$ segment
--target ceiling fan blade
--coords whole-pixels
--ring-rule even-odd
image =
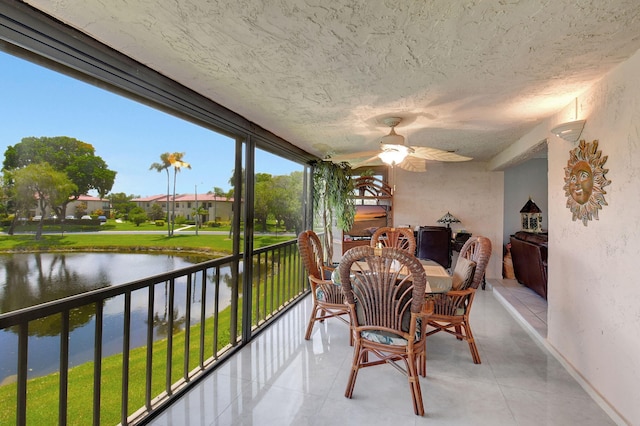
[[[331,161],[335,163],[344,162],[348,163],[352,169],[356,169],[360,167],[369,166],[375,166],[383,164],[378,155],[379,151],[368,151],[356,153],[332,155],[324,160]]]
[[[350,166],[351,164],[352,169],[355,169],[366,166],[376,166],[384,164],[377,154],[361,161],[349,161]]]
[[[361,161],[365,160],[377,155],[380,152],[377,150],[373,151],[369,151],[352,153],[342,154],[329,155],[327,159],[333,162],[342,162]]]
[[[424,147],[418,147],[412,146],[414,152],[409,155],[427,160],[432,160],[446,162],[453,162],[468,161],[473,158],[464,156],[443,150],[438,149],[434,148]]]
[[[412,155],[408,156],[400,163],[397,166],[404,170],[412,172],[424,172],[427,170],[426,165],[426,160]]]

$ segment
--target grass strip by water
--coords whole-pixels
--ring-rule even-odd
[[[27,387],[27,424],[40,425],[57,423],[58,415],[59,383],[60,377],[59,372],[29,380]],[[67,425],[83,425],[91,422],[92,414],[93,382],[93,361],[69,369]],[[120,420],[122,385],[122,353],[107,357],[102,360],[102,370],[100,424],[117,424]],[[129,359],[129,415],[145,404],[146,346],[131,349]],[[168,339],[164,338],[153,342],[152,395],[159,395],[165,388],[166,363]],[[0,387],[0,425],[16,424],[15,412],[17,385],[12,383]],[[185,345],[185,330],[173,334],[173,356],[171,366],[172,384],[181,377],[184,369]],[[189,347],[189,371],[199,364],[199,349],[200,323],[190,327],[191,336]],[[219,323],[218,348],[223,348],[229,344],[230,307],[219,313],[218,319]],[[212,356],[214,318],[208,318],[205,322],[205,359]]]
[[[0,251],[8,252],[25,251],[112,251],[133,252],[158,250],[159,251],[189,251],[212,252],[222,254],[232,253],[232,240],[226,235],[175,235],[171,237],[157,234],[132,233],[130,234],[83,234],[45,235],[39,240],[35,240],[33,235],[26,235],[0,236]],[[292,236],[272,235],[256,235],[254,239],[254,246],[258,248],[290,240]]]

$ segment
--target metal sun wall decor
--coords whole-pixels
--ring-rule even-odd
[[[590,219],[598,220],[598,210],[602,209],[602,205],[608,205],[603,195],[607,193],[603,188],[612,182],[604,177],[608,170],[602,167],[609,156],[601,156],[602,152],[598,150],[598,140],[588,143],[581,139],[578,147],[570,151],[570,155],[565,172],[565,184],[563,188],[567,197],[566,205],[573,214],[572,220],[580,219],[586,227]]]

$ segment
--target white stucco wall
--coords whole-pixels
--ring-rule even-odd
[[[638,281],[637,265],[640,260],[640,166],[640,85],[637,77],[640,73],[640,51],[578,98],[578,118],[587,120],[581,139],[589,141],[599,140],[599,148],[608,159],[604,167],[610,170],[605,176],[613,183],[605,187],[607,204],[599,213],[599,220],[590,221],[586,228],[581,222],[572,220],[564,190],[564,172],[571,150],[578,146],[551,135],[550,129],[559,123],[575,119],[575,104],[571,103],[565,109],[523,138],[487,165],[475,163],[431,164],[426,173],[409,173],[399,169],[395,170],[394,225],[433,225],[447,210],[463,221],[462,225],[452,227],[458,231],[462,226],[476,235],[487,235],[494,243],[494,252],[487,273],[489,278],[501,276],[504,181],[502,172],[488,171],[502,168],[548,137],[548,216],[546,224],[549,229],[548,342],[584,381],[592,391],[609,404],[613,417],[629,424],[640,425],[640,285]]]
[[[492,240],[493,250],[486,274],[487,278],[502,278],[502,262],[503,202],[504,186],[503,171],[488,171],[486,163],[465,162],[463,163],[429,163],[427,172],[421,173],[406,172],[401,169],[395,169],[396,190],[393,202],[393,213],[394,225],[440,225],[436,221],[448,211],[462,222],[459,224],[452,224],[453,232],[464,229],[475,235],[484,235]]]
[[[548,341],[614,409],[629,424],[640,425],[640,286],[638,282],[638,265],[640,261],[640,140],[640,53],[638,53],[578,98],[578,119],[587,119],[580,139],[600,141],[598,149],[609,158],[603,167],[610,169],[606,176],[612,183],[605,187],[607,204],[599,213],[599,220],[590,221],[587,226],[572,220],[564,190],[564,169],[567,165],[570,150],[578,146],[549,135],[548,157],[549,181],[549,250]],[[549,129],[558,123],[574,119],[575,107],[573,103],[549,122]]]

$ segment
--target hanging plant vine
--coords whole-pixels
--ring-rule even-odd
[[[346,232],[353,226],[355,215],[355,206],[353,196],[353,190],[352,169],[348,163],[334,163],[327,161],[318,161],[313,164],[313,179],[314,187],[313,198],[314,212],[322,218],[324,237],[325,259],[330,263],[333,256],[333,242],[332,225],[335,217],[338,228]]]

